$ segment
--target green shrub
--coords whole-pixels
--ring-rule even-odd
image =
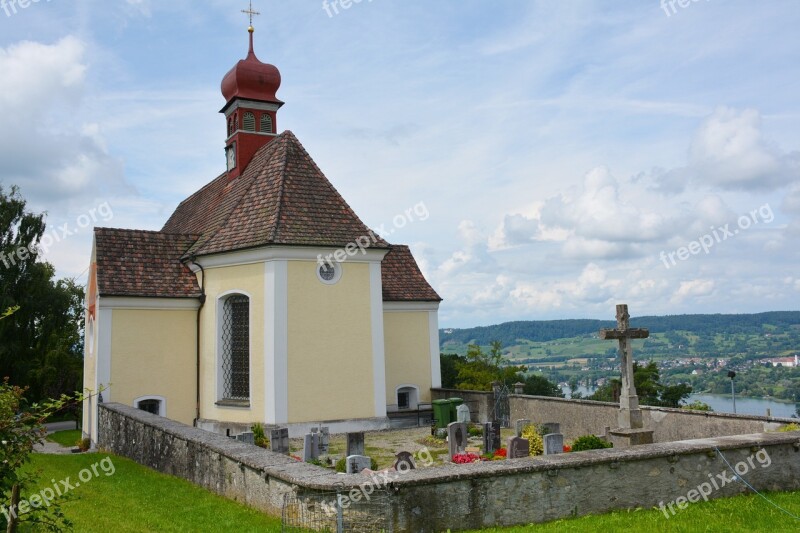
[[[336,462],[335,469],[337,472],[344,473],[346,472],[346,457],[343,457]],[[378,468],[377,461],[373,458],[371,458],[371,462],[370,469],[373,470],[377,470]]]
[[[250,428],[254,435],[254,443],[258,446],[264,448],[268,448],[270,443],[268,437],[266,437],[264,428],[261,423],[256,423]]]
[[[470,424],[468,427],[468,434],[473,437],[478,437],[483,436],[483,429],[481,426],[474,424]]]
[[[572,447],[573,452],[583,451],[597,449],[611,448],[612,444],[592,434],[579,437],[573,442]]]
[[[695,401],[691,403],[680,407],[684,408],[683,409],[712,412],[713,410],[709,405],[703,402],[699,401]]]
[[[543,439],[539,432],[539,428],[532,424],[529,424],[524,427],[521,432],[521,438],[527,439],[529,442],[529,456],[535,456],[542,455],[544,451]]]

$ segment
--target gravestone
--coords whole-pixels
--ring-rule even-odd
[[[563,453],[564,439],[563,434],[557,433],[550,433],[552,434],[547,434],[543,437],[544,451],[544,455],[548,455],[557,454]]]
[[[362,470],[370,468],[371,464],[371,460],[370,457],[361,455],[351,455],[346,458],[346,474],[359,474]]]
[[[454,422],[447,425],[448,433],[449,455],[451,462],[454,455],[464,452],[467,445],[468,433],[466,423]]]
[[[315,432],[304,435],[303,460],[305,462],[309,462],[307,461],[318,459],[318,443],[319,435]]]
[[[365,450],[364,437],[364,432],[354,432],[350,433],[347,433],[346,456],[357,455],[364,455]]]
[[[531,420],[527,419],[518,419],[515,423],[516,436],[520,438],[522,432],[525,427],[531,424]]]
[[[327,427],[320,427],[318,432],[316,433],[317,437],[317,451],[318,455],[328,455],[330,437],[329,428]]]
[[[252,432],[245,432],[235,436],[235,439],[238,441],[254,445],[255,443],[254,437],[254,433]]]
[[[508,459],[524,458],[530,456],[529,440],[518,437],[511,437],[508,439],[507,454]]]
[[[471,415],[468,405],[462,404],[457,406],[456,410],[457,412],[457,422],[462,422],[467,423],[471,422]]]
[[[413,458],[413,453],[402,451],[396,454],[396,460],[393,466],[393,468],[399,472],[404,472],[410,470],[412,470],[416,468]]]
[[[560,433],[560,423],[552,422],[547,422],[542,425],[542,435]]]
[[[617,328],[613,329],[600,329],[600,340],[618,340],[622,382],[620,397],[620,408],[618,412],[618,428],[612,429],[611,434],[611,440],[615,447],[625,448],[635,445],[653,443],[653,430],[644,429],[642,416],[636,391],[634,381],[632,340],[648,338],[649,330],[641,328],[630,328],[629,323],[630,317],[627,304],[616,305]]]
[[[285,454],[289,454],[290,450],[289,447],[289,435],[288,428],[284,428],[270,429],[270,450],[277,453]]]
[[[483,443],[484,453],[492,453],[501,447],[501,443],[500,422],[490,422],[483,425]]]

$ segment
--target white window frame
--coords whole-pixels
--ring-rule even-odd
[[[412,384],[404,384],[396,387],[395,394],[396,405],[398,410],[407,411],[417,410],[419,407],[419,386]],[[399,392],[409,392],[409,398],[408,407],[401,409],[399,403]]]
[[[155,400],[159,401],[159,411],[158,415],[162,417],[167,417],[167,400],[165,397],[158,395],[145,395],[134,399],[133,404],[135,408],[139,409],[139,403],[143,401],[150,400]]]

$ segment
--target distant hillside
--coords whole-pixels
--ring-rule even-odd
[[[631,327],[649,328],[651,333],[666,333],[678,331],[700,336],[731,335],[739,334],[758,335],[800,327],[800,311],[778,311],[755,314],[707,314],[631,317]],[[615,327],[615,322],[585,319],[573,320],[525,321],[509,322],[497,325],[462,329],[440,329],[440,346],[444,349],[449,345],[464,345],[472,343],[486,345],[495,340],[501,341],[504,346],[513,346],[525,341],[532,342],[545,342],[561,339],[597,334],[599,329]]]

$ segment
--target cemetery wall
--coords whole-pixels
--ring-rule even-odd
[[[455,397],[462,398],[470,410],[472,422],[480,423],[489,421],[493,421],[494,403],[494,392],[472,391],[453,389],[435,388],[431,390],[432,400],[445,399]]]
[[[307,514],[320,509],[320,502],[335,502],[334,491],[348,495],[348,502],[385,500],[386,505],[363,506],[351,505],[348,511],[368,515],[375,527],[370,530],[429,532],[518,525],[620,509],[659,507],[663,502],[666,527],[670,506],[679,513],[678,504],[701,499],[735,495],[748,490],[734,481],[718,481],[712,489],[710,480],[732,479],[725,462],[748,471],[739,473],[760,490],[796,490],[800,488],[800,433],[768,433],[646,445],[624,450],[611,449],[463,465],[452,464],[391,474],[388,485],[366,475],[341,475],[208,432],[194,428],[119,404],[100,405],[99,446],[165,473],[183,477],[207,489],[272,514],[279,514],[285,493],[293,496]]]
[[[654,430],[654,442],[664,442],[765,432],[774,430],[795,420],[783,418],[696,411],[692,410],[642,406],[641,409],[645,428]],[[512,423],[516,419],[529,419],[534,423],[559,422],[562,435],[568,440],[591,433],[603,436],[606,427],[618,427],[617,416],[619,404],[613,403],[536,396],[516,395],[509,396]]]

